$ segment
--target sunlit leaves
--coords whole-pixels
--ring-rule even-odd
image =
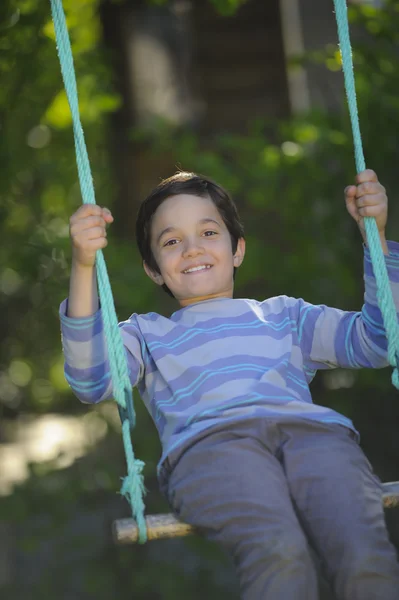
[[[73,52],[75,58],[81,54],[89,51],[95,48],[98,43],[100,35],[100,26],[97,14],[98,0],[63,0],[63,5]],[[54,27],[50,17],[43,27],[43,33],[55,41]]]
[[[72,120],[66,93],[63,88],[55,97],[53,101],[47,109],[44,115],[44,119],[48,124],[61,129],[71,126]]]
[[[120,105],[120,98],[115,94],[100,92],[95,89],[95,79],[91,76],[86,76],[79,79],[79,107],[81,120],[86,124],[94,123],[106,113],[115,111]],[[55,97],[53,101],[49,106],[43,118],[45,122],[54,127],[60,129],[64,129],[70,127],[72,123],[72,118],[65,90],[61,90]]]

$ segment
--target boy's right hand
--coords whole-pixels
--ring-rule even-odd
[[[107,246],[107,240],[106,225],[112,223],[114,219],[110,211],[95,204],[84,204],[70,217],[70,235],[72,243],[72,252],[73,262],[80,266],[89,267],[93,267],[95,263],[96,251]]]

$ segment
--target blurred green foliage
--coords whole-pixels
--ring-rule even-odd
[[[219,13],[226,16],[233,15],[239,8],[249,0],[209,0],[214,6]],[[169,0],[148,0],[149,4],[159,5],[167,5]]]
[[[37,414],[50,412],[81,413],[87,410],[73,399],[64,381],[57,310],[68,289],[68,218],[80,203],[70,117],[60,75],[48,2],[37,0],[4,1],[0,10],[0,242],[0,415],[13,419],[26,412]],[[155,137],[138,129],[132,132],[132,142],[146,140],[153,153],[171,153],[182,168],[207,173],[232,191],[245,222],[248,247],[246,260],[237,277],[237,294],[261,298],[279,294],[302,296],[309,301],[354,310],[362,306],[362,241],[344,206],[343,188],[355,179],[350,124],[342,96],[342,110],[328,113],[319,110],[278,124],[248,119],[248,132],[244,135],[216,135],[205,141],[193,130],[177,131],[166,123],[159,123]],[[8,497],[0,500],[0,519],[16,527],[18,568],[26,577],[5,593],[12,600],[28,595],[33,600],[45,597],[107,599],[122,592],[137,598],[215,597],[225,594],[234,597],[234,580],[219,551],[200,539],[116,550],[109,541],[110,521],[116,515],[127,514],[127,508],[115,494],[124,468],[119,429],[109,423],[107,435],[99,445],[72,466],[58,471],[53,464],[31,464],[29,478]],[[396,68],[399,36],[399,0],[388,0],[383,9],[362,5],[350,7],[350,20],[358,33],[354,53],[360,117],[367,164],[377,171],[391,198],[388,237],[394,238],[399,222],[396,194],[399,122],[399,72]],[[108,115],[119,108],[121,101],[114,89],[113,76],[102,42],[97,0],[64,0],[78,78],[81,112],[99,203],[111,206],[116,186],[111,172],[107,135]],[[395,428],[399,410],[388,371],[354,373],[352,378],[331,381],[328,373],[315,379],[313,390],[315,402],[329,404],[353,417],[363,433],[365,444],[383,476],[392,477],[399,450]],[[122,318],[134,311],[162,310],[156,300],[149,304],[153,289],[142,272],[139,256],[126,241],[112,238],[106,254],[118,312]],[[134,439],[136,454],[147,460],[147,486],[155,490],[155,465],[159,449],[153,427],[141,404],[137,403],[139,425]],[[301,57],[335,71],[341,68],[336,46]],[[222,14],[231,14],[243,3],[239,0],[210,0]],[[151,493],[147,501],[150,511],[166,510],[165,501]],[[375,422],[382,428],[376,439]],[[48,567],[39,573],[40,561]]]
[[[0,360],[3,382],[0,403],[10,411],[17,410],[23,401],[24,410],[50,410],[62,403],[62,393],[66,391],[62,373],[62,360],[56,321],[57,303],[67,291],[68,218],[81,201],[77,178],[70,115],[63,89],[50,16],[49,3],[30,0],[9,3],[8,15],[0,31],[0,75],[2,83],[0,91],[0,114],[2,133],[0,144],[1,175],[0,184],[0,227],[2,242],[0,252],[0,303],[2,314],[7,316],[0,324],[1,339]],[[104,133],[104,116],[117,108],[119,100],[112,88],[109,71],[99,43],[100,24],[97,14],[97,0],[66,0],[64,4],[70,32],[76,68],[79,75],[79,96],[86,136],[92,157],[93,173],[99,193],[99,201],[112,195]]]

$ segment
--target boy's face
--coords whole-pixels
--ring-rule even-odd
[[[233,296],[233,268],[241,265],[245,251],[245,241],[241,238],[238,242],[237,250],[233,257],[231,238],[227,228],[216,207],[210,198],[204,198],[187,194],[183,194],[166,199],[160,206],[153,217],[151,232],[151,246],[154,257],[160,270],[160,275],[154,272],[144,263],[144,268],[153,281],[159,285],[166,284],[182,307],[208,299]]]

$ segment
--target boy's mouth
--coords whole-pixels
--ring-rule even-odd
[[[212,268],[212,265],[206,264],[202,264],[204,265],[199,265],[191,267],[181,272],[184,274],[190,274],[202,272],[206,271]]]

